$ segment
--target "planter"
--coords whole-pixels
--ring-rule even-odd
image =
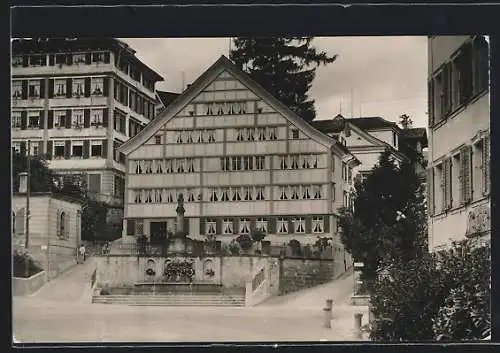
[[[12,286],[13,284],[12,293],[15,296],[23,296],[31,294],[35,292],[42,287],[45,283],[45,279],[46,275],[45,271],[42,271],[28,278],[13,277]]]

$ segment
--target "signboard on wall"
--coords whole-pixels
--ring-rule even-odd
[[[486,204],[474,208],[470,210],[468,215],[466,232],[466,236],[470,237],[476,235],[480,235],[487,232],[491,231],[491,220],[490,205]]]

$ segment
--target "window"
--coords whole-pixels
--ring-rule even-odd
[[[55,110],[57,111],[54,111],[54,127],[57,128],[64,128],[65,126],[66,115],[66,111],[59,110]]]
[[[322,186],[320,185],[315,185],[314,188],[314,194],[313,198],[316,199],[321,199],[322,195],[321,193],[322,189]]]
[[[104,62],[104,52],[95,52],[93,53],[92,54],[92,62],[96,63],[99,62]]]
[[[257,218],[256,225],[257,230],[258,230],[264,233],[267,233],[267,228],[268,230],[267,224],[267,220],[264,218]]]
[[[453,62],[453,72],[454,70],[453,79],[453,107],[456,108],[462,104],[466,103],[472,96],[473,90],[472,63],[472,46],[469,44],[463,46],[460,53]]]
[[[213,142],[217,141],[215,139],[215,130],[208,130],[208,142]]]
[[[271,127],[269,128],[268,129],[268,134],[269,140],[277,140],[277,128],[275,127]]]
[[[194,163],[194,159],[190,158],[188,158],[186,162],[187,162],[187,171],[188,173],[192,173],[195,172]]]
[[[301,156],[302,160],[302,168],[305,169],[309,169],[310,167],[310,157],[306,155],[303,155]]]
[[[176,168],[176,172],[179,173],[184,173],[185,169],[185,160],[183,159],[177,159],[175,160]]]
[[[257,170],[261,170],[265,169],[265,156],[256,156],[256,168]]]
[[[161,144],[162,142],[161,136],[158,135],[154,137],[155,141],[155,144]]]
[[[14,153],[20,153],[21,151],[21,142],[13,142],[12,144],[12,148]]]
[[[247,187],[249,186],[245,187],[244,188],[244,200],[249,201],[253,199],[253,187]]]
[[[40,113],[38,112],[29,112],[28,115],[28,125],[27,127],[31,129],[37,129],[39,128],[40,118]]]
[[[66,216],[65,212],[61,212],[59,218],[58,238],[65,238],[66,236]]]
[[[209,235],[215,235],[216,233],[216,220],[214,219],[207,219],[206,224],[206,234]]]
[[[92,95],[97,96],[102,96],[104,91],[104,78],[100,77],[102,78],[92,78],[91,81],[91,91]]]
[[[292,135],[292,139],[298,139],[299,137],[299,130],[295,129],[292,129],[291,131]]]
[[[64,158],[65,154],[65,142],[63,141],[55,141],[54,144],[54,156],[57,158]]]
[[[298,169],[299,167],[299,155],[292,155],[291,158],[291,169]]]
[[[12,57],[12,65],[13,67],[22,66],[23,62],[23,56],[19,55],[17,55]]]
[[[183,136],[182,131],[177,131],[176,134],[176,143],[183,143]]]
[[[278,229],[278,233],[283,234],[288,233],[288,221],[284,218],[278,218],[277,223]]]
[[[21,128],[22,124],[21,122],[22,116],[21,112],[17,111],[16,112],[12,112],[12,116],[11,127],[15,129],[17,129]]]
[[[220,201],[228,201],[230,200],[229,195],[229,188],[221,188],[220,197]]]
[[[245,129],[245,136],[247,141],[254,141],[255,139],[254,135],[255,131],[256,130],[252,128],[249,128]]]
[[[258,128],[257,132],[258,140],[261,141],[266,140],[266,129],[264,128]]]
[[[305,199],[310,199],[311,197],[311,186],[307,185],[303,186],[302,187],[302,191],[303,193],[302,198]]]
[[[92,141],[91,144],[91,157],[101,157],[102,153],[102,142],[100,141]]]
[[[256,200],[265,200],[265,187],[261,186],[257,186],[259,187],[255,187],[256,193]]]
[[[244,156],[243,159],[243,170],[253,170],[253,156]]]
[[[14,81],[12,81],[12,97],[14,98],[18,98],[18,99],[22,98],[22,81],[18,80]]]
[[[55,85],[54,94],[55,97],[65,97],[66,95],[66,79],[62,79],[60,80],[55,80],[54,85]]]
[[[453,206],[458,206],[458,205],[460,201],[460,195],[462,191],[460,188],[461,180],[460,181],[461,173],[460,174],[461,166],[461,161],[462,163],[460,154],[457,154],[453,156],[452,161],[452,177],[455,179],[452,179],[452,194]]]
[[[134,190],[134,202],[137,203],[142,203],[142,194],[141,190]]]
[[[299,197],[298,191],[299,187],[296,185],[294,185],[290,187],[291,191],[291,198],[292,200],[296,200],[300,198]]]
[[[239,233],[242,234],[249,234],[250,232],[250,223],[248,218],[242,218],[240,219],[239,228]]]
[[[37,55],[30,55],[29,58],[29,62],[30,66],[45,66],[46,64],[46,58],[47,58],[46,54],[41,54]]]
[[[210,194],[210,200],[211,202],[215,202],[218,201],[218,193],[216,188],[212,188]]]
[[[73,79],[72,82],[72,95],[78,97],[83,96],[85,92],[84,90],[85,84],[85,79]]]
[[[88,189],[90,193],[98,195],[101,193],[101,174],[97,173],[93,174],[88,174]]]
[[[474,48],[473,55],[474,89],[474,93],[478,94],[487,89],[489,85],[489,51],[488,44],[483,35],[481,35],[476,37],[473,44]]]
[[[298,218],[294,218],[293,220],[294,228],[294,232],[297,233],[305,233],[305,222],[304,218],[300,217]]]
[[[102,109],[98,109],[96,110],[91,110],[91,125],[94,126],[102,126],[103,124],[103,113],[104,113]]]
[[[86,62],[86,57],[85,53],[76,53],[78,54],[73,54],[73,63],[76,64],[81,64]]]
[[[224,218],[223,223],[223,234],[233,234],[233,225],[232,220],[228,218]]]
[[[71,146],[72,144],[72,150],[71,154],[72,158],[82,158],[83,156],[83,141],[72,141]]]
[[[29,81],[28,88],[28,97],[33,98],[39,98],[40,96],[40,81],[38,80],[34,80],[36,81]]]
[[[127,133],[126,132],[126,115],[117,110],[114,110],[114,130],[123,134]]]
[[[231,188],[232,197],[232,201],[241,201],[240,188],[234,187]]]
[[[243,135],[244,137],[244,130],[243,128],[239,128],[237,129],[236,130],[236,141],[242,141],[244,140]]]
[[[280,156],[280,168],[283,169],[287,169],[288,167],[288,160],[287,156]]]
[[[313,155],[312,158],[312,167],[314,168],[318,168],[318,157],[317,155]]]
[[[242,158],[239,156],[235,156],[237,157],[232,157],[232,170],[241,170],[241,166]]]
[[[187,199],[188,202],[194,202],[195,200],[195,195],[193,190],[191,189],[187,189],[186,191],[188,196]]]
[[[288,198],[288,194],[287,196],[288,189],[287,191],[288,187],[286,186],[280,186],[280,200],[287,200]]]
[[[75,128],[82,128],[84,125],[84,111],[82,110],[73,110],[72,113],[72,127]]]
[[[313,217],[312,220],[312,229],[313,233],[323,233],[324,226],[324,222],[323,217]]]
[[[55,57],[55,63],[60,65],[65,64],[66,64],[66,54],[56,54]]]

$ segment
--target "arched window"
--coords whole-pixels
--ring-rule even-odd
[[[65,212],[61,212],[60,216],[59,217],[59,230],[58,230],[60,239],[61,238],[64,238],[66,234],[66,216]]]

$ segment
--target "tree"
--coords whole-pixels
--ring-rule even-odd
[[[413,121],[411,120],[410,116],[406,114],[402,114],[399,118],[400,119],[400,123],[403,129],[408,129],[412,127],[412,125]]]
[[[312,121],[315,117],[314,100],[309,99],[307,94],[315,77],[317,67],[336,61],[337,55],[329,56],[326,52],[320,51],[310,45],[314,37],[270,37],[266,38],[244,37],[234,39],[235,48],[230,53],[230,59],[251,77],[293,111],[307,121]]]
[[[377,165],[366,179],[356,183],[353,204],[353,210],[343,208],[340,212],[339,225],[342,230],[341,238],[346,250],[350,252],[356,261],[364,262],[364,266],[361,272],[361,280],[366,281],[367,289],[370,290],[370,283],[374,282],[377,277],[377,271],[388,265],[395,259],[406,261],[413,259],[427,251],[426,217],[425,200],[422,184],[408,160],[401,162],[399,167],[391,160],[391,154],[388,150],[381,154]]]
[[[32,156],[30,160],[30,170],[31,174],[30,183],[30,188],[31,192],[47,192],[52,190],[53,184],[53,172],[48,168],[46,160],[38,156]],[[13,190],[17,191],[19,188],[19,176],[21,172],[27,172],[27,156],[23,154],[15,153],[12,158],[12,172]]]

